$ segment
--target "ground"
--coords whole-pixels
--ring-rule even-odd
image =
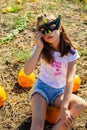
[[[27,22],[25,18],[25,25],[27,27],[21,26],[21,27],[20,31],[16,32],[15,35],[10,35],[11,39],[9,38],[5,41],[6,40],[2,40],[5,42],[1,42],[0,47],[0,85],[2,85],[5,89],[7,95],[7,99],[5,103],[0,109],[0,130],[28,130],[30,129],[31,119],[31,107],[30,103],[29,96],[33,90],[33,88],[31,89],[23,89],[19,86],[17,81],[18,75],[19,72],[24,65],[25,61],[30,57],[30,53],[32,50],[35,44],[33,37],[35,26],[35,19],[37,15],[38,14],[45,11],[52,13],[57,16],[59,14],[63,15],[62,16],[62,24],[70,37],[72,41],[79,49],[80,59],[78,59],[77,64],[77,72],[76,72],[81,78],[81,84],[80,88],[76,94],[80,96],[86,100],[87,102],[87,11],[84,7],[84,3],[81,4],[77,2],[73,1],[74,2],[53,0],[53,1],[48,0],[48,2],[44,1],[24,0],[22,1],[20,9],[18,8],[17,13],[16,11],[12,12],[7,11],[4,9],[8,6],[12,6],[18,1],[14,0],[13,1],[9,0],[6,2],[3,0],[1,0],[0,10],[0,38],[1,40],[5,37],[12,33],[11,32],[12,30],[19,29],[19,24],[20,24],[22,20],[17,21],[15,20],[19,18],[21,19],[23,17],[28,18],[29,22]],[[73,129],[76,130],[86,130],[87,128],[87,109],[77,120]],[[49,130],[53,126],[51,125],[46,122],[44,130]],[[39,64],[35,71],[34,71],[36,78],[38,77],[39,69]]]

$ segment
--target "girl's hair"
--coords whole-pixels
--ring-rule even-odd
[[[72,43],[68,36],[67,36],[63,27],[62,26],[62,31],[60,35],[60,41],[58,47],[60,54],[61,52],[61,57],[64,57],[62,56],[69,54],[67,53],[72,52],[71,47],[75,48]],[[53,58],[54,49],[48,44],[50,43],[48,43],[43,39],[42,39],[44,44],[44,48],[43,48],[41,53],[42,57],[46,60],[46,62],[50,64],[51,63],[54,61],[54,56]],[[49,19],[54,17],[46,17],[48,16],[45,14],[41,15],[40,14],[37,18],[36,28],[37,27],[40,25],[40,21],[41,23],[44,19],[45,21],[45,18],[49,20],[49,21],[51,20]],[[54,19],[51,19],[52,20]]]

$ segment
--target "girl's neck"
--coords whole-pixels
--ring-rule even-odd
[[[60,39],[58,39],[54,42],[53,42],[52,46],[55,51],[59,51],[59,48],[58,47]]]

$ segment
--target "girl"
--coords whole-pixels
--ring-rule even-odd
[[[40,72],[37,82],[35,86],[34,91],[31,96],[32,119],[32,121],[31,130],[42,130],[44,129],[44,125],[47,107],[50,103],[50,105],[54,105],[61,108],[61,111],[59,119],[52,129],[53,130],[67,130],[72,126],[75,121],[76,118],[87,108],[87,104],[86,103],[83,99],[76,95],[72,93],[74,78],[76,71],[76,61],[79,57],[78,53],[74,46],[72,44],[70,40],[67,36],[63,28],[60,23],[61,23],[61,18],[60,14],[55,20],[55,17],[51,15],[49,17],[45,14],[37,16],[37,22],[36,24],[37,30],[35,34],[34,39],[36,43],[36,45],[33,51],[33,53],[31,57],[28,61],[26,61],[24,68],[25,74],[29,75],[35,68],[39,60],[40,60],[41,63]]]

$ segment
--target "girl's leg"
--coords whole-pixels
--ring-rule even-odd
[[[70,106],[69,104],[70,109],[70,113],[73,117],[75,119],[79,117],[82,113],[83,112],[84,112],[87,107],[87,102],[85,102],[85,100],[78,96],[74,94],[72,94],[70,101]]]
[[[32,120],[31,129],[29,130],[43,130],[44,126],[45,119],[47,106],[47,103],[44,97],[42,97],[39,93],[35,93],[32,97],[31,103],[32,115]]]
[[[87,104],[83,99],[78,96],[74,94],[72,94],[70,101],[69,110],[70,108],[70,113],[74,119],[75,119],[81,115],[83,111],[87,108]],[[54,130],[67,130],[67,128],[64,128],[62,125],[61,120],[51,129]],[[60,107],[62,102],[63,96],[62,94],[61,96],[60,96],[56,99],[54,103],[56,106]]]

